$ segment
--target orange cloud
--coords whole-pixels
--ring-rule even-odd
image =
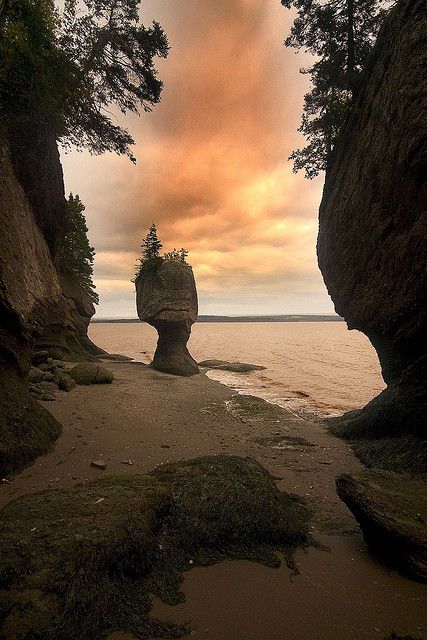
[[[292,17],[276,0],[143,0],[143,21],[158,20],[167,31],[172,50],[168,59],[159,63],[159,74],[165,84],[162,102],[151,114],[127,118],[125,123],[136,139],[137,167],[111,154],[98,159],[72,153],[64,159],[66,182],[86,203],[91,239],[97,250],[96,277],[101,296],[101,315],[134,315],[133,288],[129,283],[140,245],[149,224],[155,220],[165,248],[188,247],[198,283],[201,310],[237,313],[242,309],[269,312],[301,311],[302,300],[306,311],[333,310],[317,269],[315,254],[316,219],[321,187],[320,181],[309,182],[293,174],[286,157],[301,141],[297,129],[306,83],[297,70],[307,62],[282,46]]]

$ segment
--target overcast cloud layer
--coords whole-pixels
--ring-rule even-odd
[[[110,154],[98,158],[74,152],[63,157],[67,189],[79,194],[85,204],[91,242],[96,248],[95,279],[101,302],[97,313],[101,317],[135,317],[134,285],[130,282],[140,245],[150,223],[155,221],[165,249],[187,247],[198,286],[201,313],[247,314],[330,312],[334,311],[316,264],[317,211],[321,195],[321,179],[311,182],[293,173],[287,158],[292,150],[303,142],[297,131],[307,81],[297,72],[308,60],[283,47],[283,40],[290,27],[291,15],[275,0],[142,0],[143,22],[158,20],[167,32],[171,47],[169,58],[158,63],[159,75],[165,84],[162,101],[151,114],[127,118],[124,123],[136,139],[137,166]]]

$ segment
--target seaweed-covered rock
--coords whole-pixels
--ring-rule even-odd
[[[105,384],[109,384],[113,382],[114,376],[112,372],[98,365],[91,363],[80,363],[67,371],[67,375],[75,382],[80,385]]]
[[[157,370],[176,375],[189,376],[199,373],[197,364],[188,351],[187,345],[191,332],[191,326],[197,320],[198,310],[197,292],[192,268],[184,262],[159,258],[146,264],[136,279],[136,289],[137,309],[139,318],[156,328],[159,336],[156,350],[151,366]]]
[[[93,483],[23,497],[3,508],[0,519],[0,636],[5,640],[82,640],[102,640],[110,631],[119,630],[141,637],[177,637],[185,632],[184,626],[156,621],[149,617],[152,593],[168,603],[175,603],[183,599],[180,589],[183,572],[199,564],[209,564],[224,558],[242,558],[278,566],[280,562],[274,550],[283,550],[292,566],[292,551],[299,546],[306,547],[313,542],[308,531],[309,514],[304,499],[278,490],[272,477],[254,460],[229,456],[212,456],[161,466],[148,476],[112,476]]]
[[[378,555],[390,564],[416,580],[427,582],[427,482],[419,480],[414,480],[388,472],[365,472],[357,476],[344,474],[337,478],[336,483],[338,495],[353,513],[361,527],[366,541]]]
[[[386,18],[365,73],[364,82],[349,118],[338,139],[328,168],[319,216],[318,256],[320,268],[338,314],[344,317],[350,329],[358,329],[366,334],[377,351],[388,390],[362,410],[357,419],[354,412],[347,418],[353,434],[358,429],[375,437],[380,429],[394,434],[418,436],[423,432],[427,410],[426,370],[427,336],[427,201],[426,168],[427,149],[426,100],[426,76],[427,54],[425,44],[427,17],[425,0],[400,0]],[[338,431],[346,436],[345,416]],[[418,386],[414,403],[414,385]]]
[[[205,360],[198,363],[200,367],[211,369],[219,369],[239,373],[245,373],[256,370],[265,370],[266,368],[265,366],[247,363],[235,362],[231,362],[220,360],[213,359],[209,360]]]
[[[5,476],[22,469],[36,457],[49,451],[54,441],[61,432],[61,426],[49,412],[41,406],[31,397],[27,382],[24,376],[17,373],[13,365],[4,364],[0,376],[0,477]]]

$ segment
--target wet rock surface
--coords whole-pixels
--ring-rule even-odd
[[[114,379],[113,373],[105,368],[92,363],[80,363],[67,371],[68,376],[76,383],[79,385],[106,384],[111,384]]]
[[[141,272],[136,281],[136,287],[137,309],[140,320],[145,321],[156,329],[159,336],[156,350],[151,366],[159,371],[176,375],[190,376],[199,373],[198,365],[187,350],[187,343],[191,333],[191,327],[197,319],[198,311],[198,304],[196,287],[192,268],[184,262],[169,260],[158,259],[149,264]]]
[[[278,490],[271,475],[253,459],[234,456],[208,456],[160,466],[148,475],[110,476],[93,483],[26,496],[6,506],[0,514],[0,584],[3,589],[0,601],[0,636],[6,640],[27,640],[37,637],[71,640],[106,637],[109,630],[123,630],[144,637],[178,637],[188,631],[186,625],[156,620],[149,617],[153,594],[170,605],[184,600],[181,591],[182,573],[196,566],[213,564],[227,558],[250,560],[274,567],[281,565],[277,551],[282,552],[289,567],[295,572],[294,550],[316,544],[309,533],[310,512],[304,498]]]
[[[232,372],[241,373],[245,373],[256,370],[265,370],[266,367],[259,365],[247,363],[235,362],[231,362],[213,359],[209,360],[205,360],[198,363],[200,367],[211,369],[219,369]]]
[[[357,476],[344,474],[337,478],[336,483],[338,495],[353,513],[362,529],[365,540],[381,558],[407,575],[422,582],[427,582],[427,486],[425,482],[410,479],[390,472],[365,472]]]

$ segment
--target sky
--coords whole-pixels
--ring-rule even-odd
[[[96,156],[74,152],[62,155],[66,190],[79,194],[86,207],[89,238],[96,251],[94,278],[100,298],[97,317],[136,317],[134,286],[131,281],[143,238],[154,221],[165,250],[186,247],[195,274],[201,314],[256,314],[333,313],[333,309],[316,262],[317,215],[324,177],[312,181],[292,172],[292,164],[287,157],[305,141],[297,131],[308,81],[298,70],[310,62],[306,54],[282,46],[291,26],[292,14],[281,6],[280,0],[141,0],[141,19],[147,26],[154,18],[165,28],[171,48],[168,58],[157,62],[158,77],[164,82],[162,101],[148,114],[132,115],[119,122],[127,127],[136,141],[133,152],[137,159],[136,167],[128,159],[111,154]]]

